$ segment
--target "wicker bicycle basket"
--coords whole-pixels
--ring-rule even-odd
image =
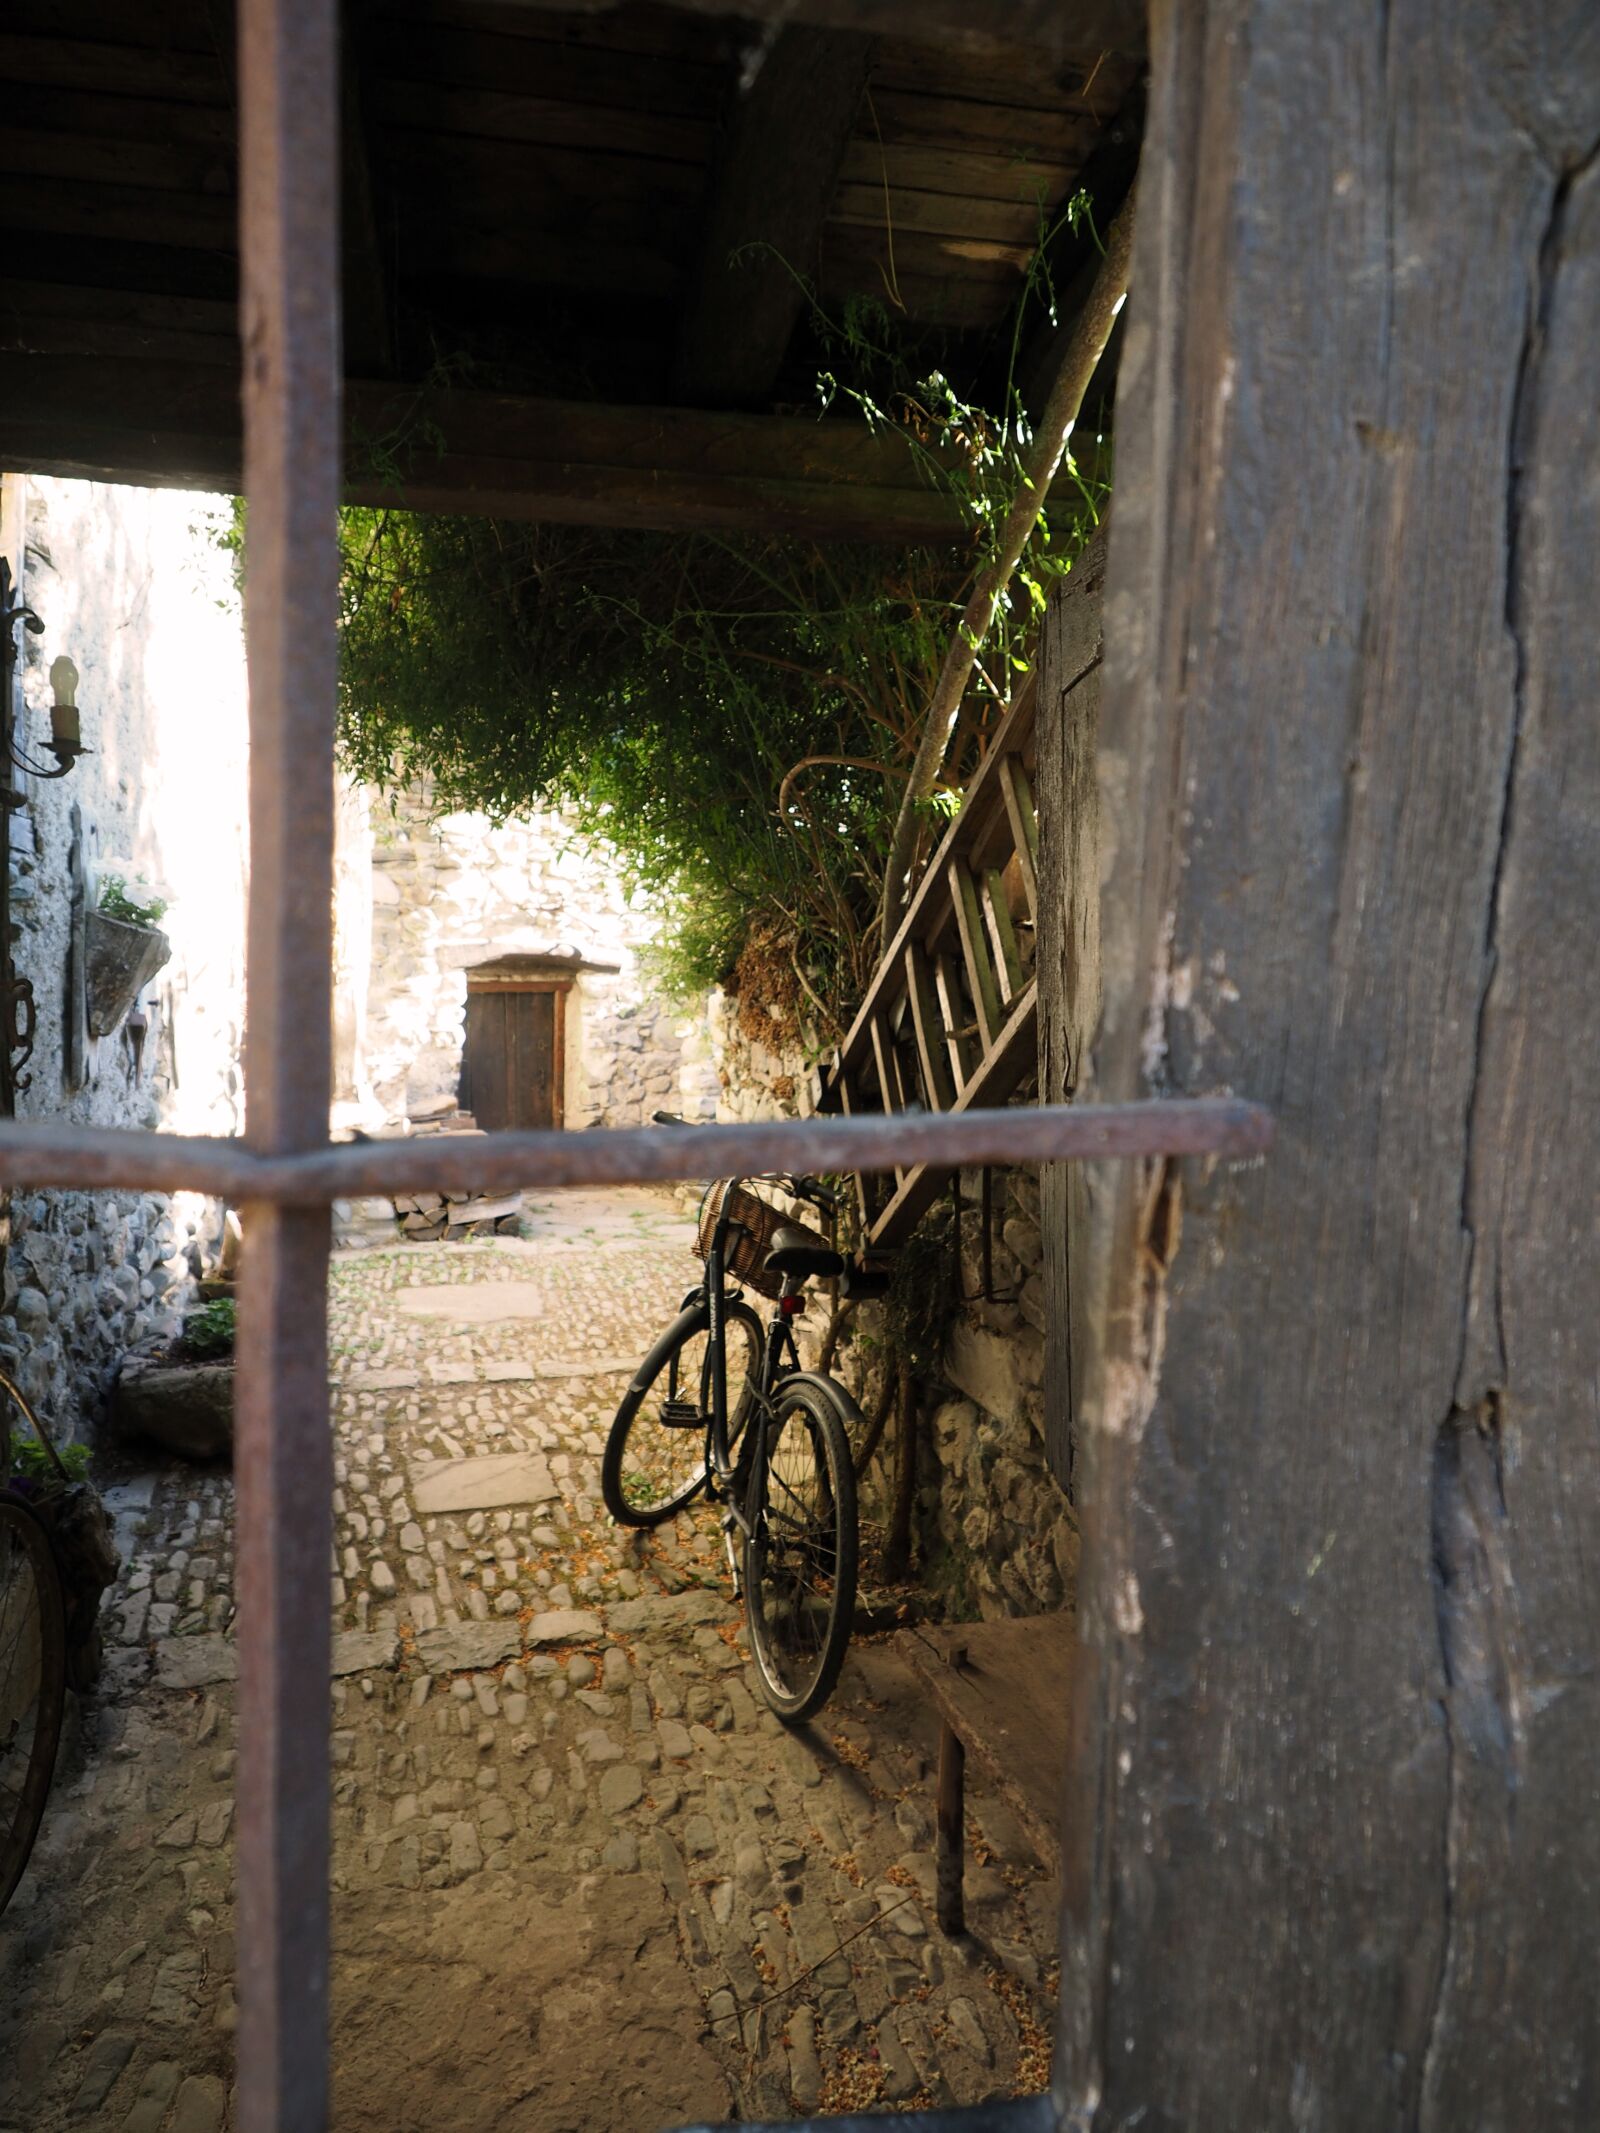
[[[816,1231],[742,1187],[721,1180],[710,1187],[701,1201],[696,1248],[703,1261],[709,1256],[715,1230],[726,1202],[732,1217],[726,1245],[725,1269],[732,1278],[775,1300],[782,1294],[783,1276],[766,1268],[765,1260],[775,1232],[781,1226],[801,1229],[811,1241],[826,1248],[826,1241]]]

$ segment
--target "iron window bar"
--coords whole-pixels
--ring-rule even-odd
[[[1251,1101],[1217,1098],[979,1110],[962,1114],[906,1113],[664,1128],[614,1128],[583,1134],[546,1130],[337,1143],[274,1152],[245,1139],[211,1138],[0,1119],[0,1182],[77,1188],[188,1190],[290,1208],[324,1207],[337,1198],[434,1188],[492,1192],[522,1188],[656,1182],[792,1171],[826,1175],[933,1160],[954,1166],[1169,1156],[1241,1159],[1265,1153],[1272,1139],[1272,1115]]]
[[[339,342],[337,0],[239,0],[241,332],[248,537],[246,627],[250,688],[250,811],[245,1138],[232,1141],[0,1120],[0,1182],[82,1189],[149,1187],[223,1194],[244,1208],[235,1451],[239,1626],[237,2121],[242,2133],[321,2133],[327,2122],[330,1853],[328,1710],[332,1469],[327,1368],[328,1204],[343,1196],[445,1185],[479,1191],[780,1171],[889,1170],[928,1160],[950,1165],[1155,1156],[1252,1157],[1270,1145],[1271,1118],[1255,1105],[1229,1099],[824,1119],[740,1125],[332,1145],[328,1143],[340,374]],[[1061,2118],[1047,2096],[902,2118],[910,2133],[1042,2132]]]

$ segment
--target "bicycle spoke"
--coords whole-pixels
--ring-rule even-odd
[[[607,1448],[604,1484],[611,1513],[625,1524],[650,1525],[670,1515],[697,1493],[707,1476],[707,1445],[711,1426],[713,1345],[708,1328],[703,1324],[687,1332],[663,1359],[652,1382],[620,1412]],[[730,1307],[724,1323],[730,1442],[737,1436],[752,1387],[759,1379],[761,1349],[759,1327],[750,1313]]]
[[[854,1599],[855,1553],[853,1479],[848,1470],[848,1446],[841,1423],[820,1392],[810,1387],[779,1397],[778,1411],[766,1431],[765,1495],[746,1557],[751,1628],[763,1687],[780,1717],[808,1717],[827,1695],[842,1659]]]

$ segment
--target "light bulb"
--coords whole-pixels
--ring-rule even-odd
[[[64,655],[52,662],[50,677],[54,698],[51,716],[53,743],[77,747],[81,741],[79,715],[76,700],[79,672],[71,658]]]

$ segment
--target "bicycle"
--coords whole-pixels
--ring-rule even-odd
[[[777,1176],[766,1180],[728,1179],[707,1187],[696,1235],[706,1275],[640,1365],[613,1420],[602,1463],[602,1493],[612,1517],[626,1527],[651,1528],[674,1516],[701,1494],[722,1502],[721,1527],[736,1595],[743,1597],[760,1687],[768,1704],[783,1722],[797,1725],[819,1710],[837,1682],[854,1617],[858,1547],[856,1485],[848,1429],[865,1427],[851,1394],[831,1377],[802,1369],[793,1330],[810,1280],[839,1278],[857,1298],[883,1293],[888,1278],[852,1262],[820,1236],[745,1189],[752,1182],[773,1182],[825,1214],[837,1209],[836,1197],[814,1177]],[[768,1294],[776,1305],[767,1326],[730,1283]],[[657,1124],[684,1124],[672,1114],[656,1113]]]
[[[86,1693],[98,1678],[101,1664],[99,1597],[120,1569],[103,1505],[90,1484],[75,1481],[19,1387],[0,1370],[0,1390],[20,1408],[41,1448],[49,1478],[42,1481],[13,1471],[9,1416],[0,1408],[0,1912],[4,1911],[22,1878],[42,1821],[60,1744],[67,1688]]]

